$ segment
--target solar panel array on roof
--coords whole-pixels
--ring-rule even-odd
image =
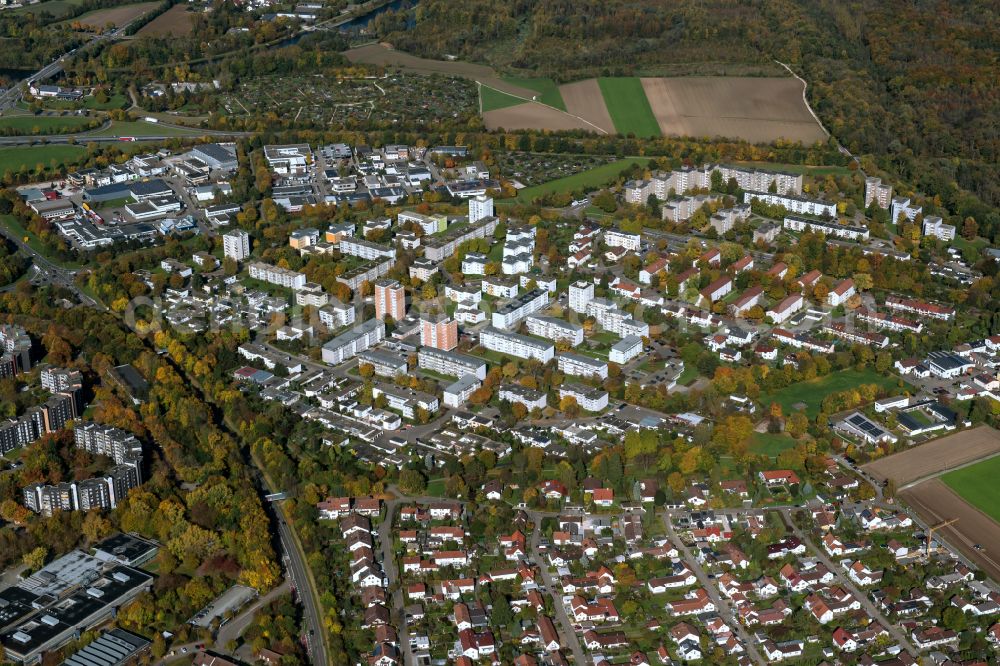
[[[877,439],[883,436],[886,431],[860,413],[854,413],[846,419],[848,423],[872,438]]]

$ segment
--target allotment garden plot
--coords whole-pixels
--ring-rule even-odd
[[[385,78],[338,78],[331,76],[263,77],[241,82],[234,91],[221,94],[221,106],[228,115],[262,117],[270,112],[281,118],[294,119],[300,126],[312,122],[319,126],[405,121],[434,125],[444,120],[472,116],[478,112],[478,99],[474,83],[461,78],[433,75],[396,74]]]

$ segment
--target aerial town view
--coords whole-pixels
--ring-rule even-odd
[[[1000,661],[1000,16],[996,0],[515,0],[0,0],[0,663],[21,666],[646,666],[664,665],[997,666]]]

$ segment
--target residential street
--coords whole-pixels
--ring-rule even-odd
[[[768,663],[759,652],[755,641],[746,631],[742,624],[737,621],[727,600],[722,597],[713,581],[708,576],[674,529],[669,515],[665,515],[664,520],[671,543],[682,553],[684,560],[691,568],[715,605],[721,617],[737,634],[744,645],[750,658],[757,664],[764,664]]]
[[[551,596],[555,610],[555,621],[562,637],[563,645],[569,648],[575,663],[582,665],[588,663],[578,637],[573,628],[573,623],[566,611],[560,595],[556,592],[557,588],[556,583],[549,572],[548,567],[539,550],[541,530],[541,520],[547,514],[528,510],[527,514],[535,526],[530,540],[529,549],[530,558],[538,565],[547,593]]]
[[[915,657],[919,654],[904,633],[899,629],[897,625],[889,621],[872,602],[867,595],[854,584],[843,572],[843,568],[828,557],[825,551],[814,543],[811,538],[796,526],[792,517],[790,509],[785,508],[781,510],[785,523],[790,526],[793,532],[831,572],[835,574],[840,584],[859,600],[867,613],[883,625],[887,630],[892,638],[900,644],[911,656]]]

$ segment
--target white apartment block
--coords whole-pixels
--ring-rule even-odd
[[[329,329],[334,329],[339,328],[353,324],[356,319],[355,309],[351,305],[347,305],[335,298],[330,297],[326,305],[322,306],[318,311],[318,315],[321,323]]]
[[[644,322],[636,320],[622,311],[618,309],[616,305],[605,299],[598,299],[594,298],[587,306],[586,315],[595,317],[596,321],[602,328],[615,334],[622,338],[632,335],[643,337],[649,337],[649,326]]]
[[[802,215],[827,216],[833,218],[837,216],[837,207],[835,203],[789,195],[780,195],[757,191],[745,191],[744,196],[744,203],[750,203],[755,200],[762,201],[770,205],[782,206],[789,212]]]
[[[424,239],[425,256],[429,261],[440,262],[454,254],[459,245],[466,241],[481,238],[486,238],[494,233],[500,220],[494,216],[490,216],[470,225],[458,232],[449,231],[431,239]]]
[[[881,179],[876,177],[867,177],[865,184],[865,209],[874,203],[879,207],[883,209],[888,209],[892,201],[892,186],[882,184]]]
[[[508,299],[515,298],[518,294],[519,288],[517,283],[504,278],[500,279],[495,277],[488,277],[483,279],[481,286],[482,292],[491,296]]]
[[[501,263],[501,272],[505,275],[517,275],[525,273],[531,270],[534,265],[533,254],[530,252],[521,252],[521,253],[504,256]]]
[[[554,358],[554,346],[550,343],[537,339],[500,330],[490,326],[480,333],[480,344],[487,349],[501,353],[525,359],[536,359],[544,363]]]
[[[531,334],[557,342],[563,341],[574,347],[583,343],[584,335],[583,327],[558,318],[534,314],[527,317],[525,321],[527,330]]]
[[[568,352],[563,352],[556,355],[558,369],[566,375],[570,376],[591,377],[596,376],[603,380],[607,378],[608,374],[608,366],[606,362],[585,355]]]
[[[340,240],[338,247],[341,253],[353,256],[368,260],[373,260],[381,258],[391,259],[395,259],[396,255],[396,251],[394,247],[375,243],[359,238],[345,237]]]
[[[513,384],[501,385],[497,395],[500,400],[509,402],[513,404],[521,404],[529,411],[536,409],[544,409],[547,405],[547,398],[546,394],[540,391]]]
[[[587,310],[587,306],[594,298],[594,283],[581,280],[569,285],[568,294],[568,306],[570,310],[580,313],[585,313]]]
[[[465,275],[484,275],[486,265],[488,261],[485,254],[477,253],[469,253],[463,258],[461,266],[461,272]]]
[[[472,394],[482,386],[482,382],[476,377],[472,375],[463,375],[456,381],[443,389],[443,397],[442,401],[445,406],[455,409],[461,408]]]
[[[239,262],[244,260],[250,256],[250,237],[248,233],[242,230],[235,230],[223,235],[223,242],[224,256]]]
[[[745,190],[768,192],[773,182],[778,193],[798,195],[802,193],[803,178],[802,174],[795,174],[783,172],[771,171],[749,168],[739,168],[720,165],[716,167],[706,166],[705,170],[709,176],[709,184],[711,171],[718,170],[722,177],[723,183],[727,183],[731,178],[735,179],[740,189]]]
[[[890,211],[890,220],[893,224],[898,223],[901,215],[906,217],[910,222],[914,221],[917,216],[922,213],[922,206],[911,205],[911,200],[907,197],[894,197],[891,202]]]
[[[332,365],[339,364],[353,357],[358,353],[369,348],[385,338],[385,325],[383,321],[376,319],[371,319],[343,333],[324,344],[322,350],[322,358],[325,363]]]
[[[418,367],[447,376],[459,377],[470,375],[481,381],[485,379],[487,370],[487,363],[477,357],[452,351],[447,351],[429,347],[421,347],[418,352]]]
[[[525,317],[546,307],[549,302],[549,295],[546,290],[536,289],[525,293],[501,307],[492,314],[492,321],[493,327],[501,329],[509,329],[514,327]]]
[[[329,295],[325,293],[319,284],[307,282],[303,287],[295,292],[295,296],[296,304],[300,306],[309,306],[319,308],[327,304],[329,300]]]
[[[668,200],[662,206],[661,219],[678,223],[685,222],[704,205],[718,201],[720,197],[711,195],[699,194],[699,195],[680,197]]]
[[[941,218],[937,216],[926,216],[923,221],[923,235],[936,237],[944,241],[951,241],[955,239],[956,229],[954,225],[945,224]]]
[[[578,405],[583,409],[590,412],[597,412],[607,409],[609,396],[608,392],[602,390],[579,384],[571,383],[563,383],[559,389],[560,400],[567,397],[571,397],[575,399]]]
[[[249,265],[248,271],[251,278],[293,289],[301,289],[306,283],[306,278],[305,274],[260,262],[256,262]]]
[[[842,225],[835,222],[829,222],[792,216],[786,216],[783,221],[783,228],[800,232],[809,231],[854,241],[867,241],[869,237],[869,230],[865,227],[849,225]]]
[[[741,204],[734,207],[720,210],[711,216],[709,224],[720,236],[733,229],[736,224],[744,222],[749,218],[751,211],[749,204]]]
[[[643,340],[640,336],[630,335],[620,340],[611,347],[609,354],[609,361],[622,365],[637,357],[642,352],[643,346]]]
[[[604,234],[604,241],[607,246],[612,247],[621,247],[627,250],[634,251],[638,251],[641,243],[641,238],[640,234],[634,233],[629,233],[616,229],[608,229]]]
[[[792,294],[771,308],[766,311],[766,316],[770,317],[773,322],[777,324],[783,322],[800,310],[801,310],[805,302],[802,294]]]
[[[839,282],[834,288],[829,291],[827,298],[828,304],[832,307],[836,307],[844,303],[856,294],[856,290],[855,285],[852,279],[848,278]]]
[[[635,180],[624,183],[623,190],[623,198],[625,203],[637,205],[645,205],[650,195],[654,192],[652,183],[648,180]]]
[[[493,199],[486,195],[480,195],[469,199],[469,203],[468,218],[470,223],[475,223],[487,217],[492,217],[494,214],[494,206]]]
[[[481,301],[482,297],[481,286],[469,285],[461,285],[457,286],[445,285],[445,296],[447,299],[460,304],[475,305]]]

